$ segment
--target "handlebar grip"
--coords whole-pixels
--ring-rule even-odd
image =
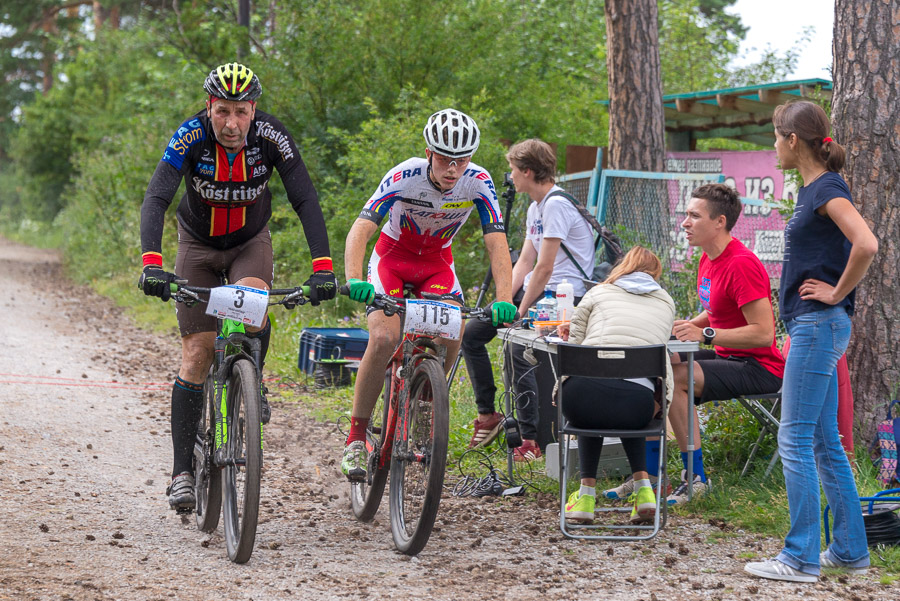
[[[345,296],[349,296],[350,288],[345,284],[340,287],[339,292],[341,295]]]
[[[304,296],[309,297],[310,295],[310,286],[305,285],[300,287]]]

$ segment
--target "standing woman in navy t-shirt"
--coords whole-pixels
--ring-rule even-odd
[[[785,250],[780,291],[781,315],[791,339],[782,388],[782,413],[778,439],[790,509],[791,527],[782,550],[775,560],[747,564],[744,570],[764,578],[805,582],[816,581],[821,567],[843,568],[852,573],[865,573],[870,559],[854,475],[839,438],[837,423],[838,389],[836,365],[849,343],[856,287],[864,276],[878,248],[877,240],[853,204],[848,186],[839,173],[846,157],[843,147],[828,137],[830,126],[825,110],[810,101],[783,104],[774,110],[775,147],[782,169],[798,169],[805,185],[799,189],[795,211],[785,230]],[[820,481],[834,516],[834,538],[830,547],[820,554]]]

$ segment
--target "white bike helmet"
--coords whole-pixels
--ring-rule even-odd
[[[429,118],[423,132],[427,148],[432,151],[451,158],[459,158],[473,155],[479,146],[480,138],[480,132],[473,119],[461,112],[453,109],[444,109],[433,114]]]

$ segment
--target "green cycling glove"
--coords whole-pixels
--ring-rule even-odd
[[[375,290],[373,284],[354,278],[348,280],[347,284],[349,288],[349,297],[353,300],[367,304],[371,304],[375,297]]]
[[[515,320],[516,310],[516,306],[510,303],[501,301],[494,301],[491,306],[492,326],[498,327],[506,323],[510,323]]]

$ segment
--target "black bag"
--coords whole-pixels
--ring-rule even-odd
[[[573,195],[561,190],[554,193],[571,201],[582,216],[598,234],[594,242],[595,258],[602,244],[604,261],[595,262],[594,271],[588,276],[569,250],[562,242],[560,245],[563,251],[576,267],[584,279],[595,282],[599,282],[605,280],[612,268],[624,255],[621,242],[618,237],[607,228],[601,225]]]

